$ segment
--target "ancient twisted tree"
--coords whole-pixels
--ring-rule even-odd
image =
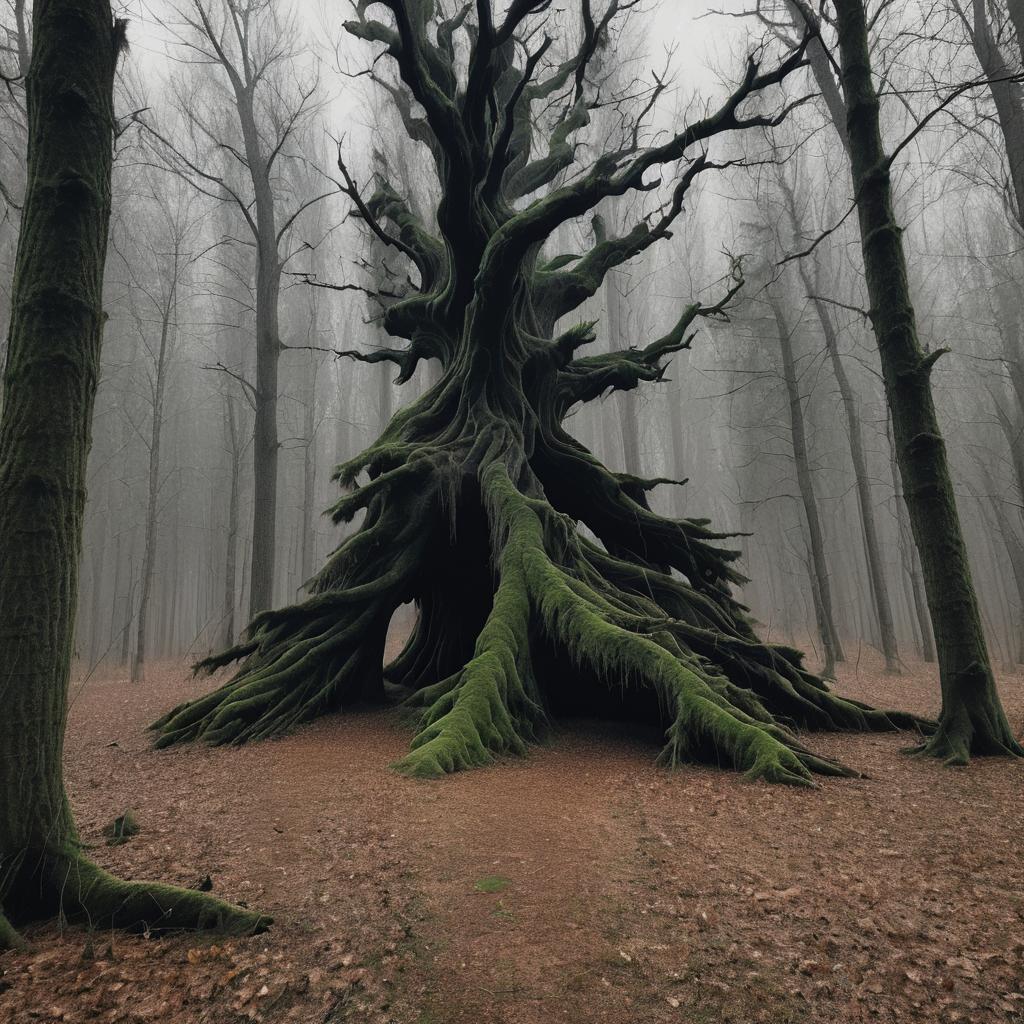
[[[112,17],[109,0],[37,0],[32,9],[33,49],[26,85],[29,131],[27,188],[20,228],[5,379],[7,399],[0,417],[0,642],[4,665],[0,678],[0,949],[21,943],[16,927],[25,920],[56,915],[85,921],[98,928],[120,926],[150,929],[218,927],[250,932],[268,921],[195,891],[116,879],[93,864],[82,851],[64,788],[62,764],[92,412],[99,375],[103,321],[102,288],[111,200],[114,74],[126,26]]]
[[[385,699],[385,673],[422,717],[410,752],[396,767],[426,777],[484,763],[503,752],[521,753],[544,732],[553,713],[615,709],[659,716],[666,729],[665,764],[700,761],[722,764],[771,781],[807,784],[813,772],[844,775],[850,770],[808,751],[797,729],[887,730],[914,724],[910,716],[887,714],[837,696],[803,667],[798,651],[762,643],[729,588],[741,581],[734,559],[705,519],[666,519],[650,509],[646,494],[661,481],[611,473],[566,431],[562,421],[577,404],[662,379],[669,359],[688,345],[697,319],[721,314],[741,283],[739,271],[719,302],[690,304],[663,338],[602,356],[581,354],[595,336],[590,322],[558,332],[555,325],[598,291],[607,273],[669,235],[693,181],[717,165],[707,149],[715,138],[775,126],[788,110],[776,87],[805,61],[804,46],[767,70],[754,58],[723,103],[656,144],[644,144],[642,122],[603,149],[591,166],[576,166],[576,141],[602,97],[591,76],[591,64],[633,2],[614,0],[598,14],[583,0],[581,39],[565,59],[548,58],[551,0],[514,0],[495,13],[489,0],[464,5],[451,17],[428,0],[359,0],[347,31],[383,50],[401,79],[390,86],[409,135],[428,148],[442,189],[435,227],[418,221],[404,197],[379,173],[367,198],[342,162],[345,189],[368,228],[409,261],[413,283],[400,299],[388,301],[382,323],[398,344],[354,357],[396,364],[399,382],[408,381],[421,359],[441,362],[441,380],[393,418],[379,439],[335,474],[346,491],[331,511],[339,523],[364,514],[360,529],[326,561],[305,603],[256,616],[243,643],[204,663],[211,670],[240,660],[236,675],[209,695],[174,709],[155,725],[160,745],[195,739],[237,743],[280,733],[305,720],[359,701]],[[600,239],[586,254],[545,252],[545,243],[563,223],[592,216],[603,199],[658,189],[661,170],[672,167],[661,205],[622,235]],[[395,608],[412,600],[418,607],[417,625],[399,658],[382,671],[386,630]],[[648,111],[663,87],[648,92]]]

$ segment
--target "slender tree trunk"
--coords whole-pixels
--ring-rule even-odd
[[[770,294],[769,299],[776,325],[783,366],[783,376],[787,392],[794,461],[798,486],[807,526],[810,561],[809,567],[815,615],[824,655],[823,676],[834,677],[836,662],[844,660],[844,654],[833,614],[831,586],[820,519],[808,454],[802,400],[799,389],[792,344],[792,336],[777,298]]]
[[[1016,634],[1013,657],[1018,664],[1024,663],[1024,602],[1024,546],[1005,508],[1003,499],[999,496],[993,479],[986,466],[982,465],[981,470],[987,493],[987,498],[994,517],[999,535],[1005,549],[1014,583],[1018,606],[1018,614],[1016,618],[1016,628],[1011,635]],[[1001,560],[997,559],[995,565],[999,565]]]
[[[1013,472],[1013,484],[1021,507],[1020,512],[1024,517],[1024,421],[1018,416],[1016,423],[1007,413],[998,400],[994,400],[995,413],[1008,448]]]
[[[225,398],[225,419],[230,460],[229,471],[229,497],[227,514],[225,567],[223,585],[220,638],[217,645],[222,649],[234,643],[235,631],[236,584],[237,574],[236,566],[238,539],[242,449],[233,401],[230,395]]]
[[[278,301],[280,284],[280,269],[275,245],[272,253],[261,244],[258,259],[256,309],[257,355],[253,454],[254,476],[254,499],[249,611],[249,618],[272,606],[276,547],[276,513],[279,446],[277,422],[279,357]]]
[[[1019,420],[1017,425],[1013,424],[997,400],[995,400],[996,413],[1010,452],[1013,471],[1013,492],[1018,513],[1014,518],[1018,530],[1024,521],[1024,438],[1022,434],[1024,423]],[[1016,540],[1018,535],[1005,512],[1001,508],[1001,523],[1005,523],[1005,530],[1009,530]],[[1019,660],[1024,664],[1024,626],[1021,630]]]
[[[825,49],[820,37],[816,36],[810,42],[807,48],[807,56],[812,73],[843,149],[849,154],[850,142],[847,126],[846,110],[842,94],[834,76],[832,59]],[[814,17],[806,7],[808,0],[784,0],[792,21],[798,33],[804,33],[807,23],[814,23]]]
[[[886,672],[899,674],[899,659],[888,586],[885,574],[885,562],[874,513],[869,476],[857,401],[841,358],[835,326],[826,304],[819,299],[815,299],[814,304],[840,394],[848,430],[851,458],[854,469],[856,489],[873,605],[878,624]],[[811,285],[801,264],[802,276],[806,287]]]
[[[109,529],[109,510],[104,510],[92,554],[92,579],[89,594],[90,624],[87,661],[90,665],[95,663],[100,655],[102,646],[101,631],[105,616],[104,600],[107,540]]]
[[[247,582],[251,577],[250,566],[250,562],[252,554],[252,547],[251,543],[243,543],[243,555],[242,570],[240,576],[242,581],[241,590],[239,601],[240,606],[245,604],[248,596],[247,587]],[[243,538],[243,541],[252,539],[249,538]]]
[[[621,434],[624,472],[638,476],[642,473],[640,449],[637,390],[623,392],[615,397]],[[628,346],[624,342],[624,330],[623,300],[619,285],[619,274],[611,271],[606,277],[604,287],[610,351],[616,351]]]
[[[133,621],[133,614],[136,582],[133,565],[133,557],[129,553],[128,560],[128,572],[127,591],[124,603],[124,624],[121,633],[121,643],[118,663],[122,666],[128,665],[130,660],[131,636],[131,625]]]
[[[936,660],[934,641],[917,548],[905,514],[906,504],[900,480],[891,428],[891,415],[887,420],[887,442],[893,487],[894,512],[897,523],[902,570],[911,587],[913,613],[915,617],[920,640],[919,655],[927,664]]]
[[[113,588],[110,605],[110,626],[108,637],[107,652],[112,651],[119,636],[118,627],[119,620],[118,611],[121,576],[121,558],[122,534],[120,530],[116,535],[114,562]]]
[[[899,674],[899,659],[888,586],[885,575],[885,562],[877,530],[857,399],[839,352],[838,335],[831,311],[821,297],[821,282],[817,263],[813,281],[804,261],[799,261],[799,272],[806,295],[813,297],[812,301],[839,390],[846,421],[865,551],[872,603],[878,625],[886,672]],[[803,237],[794,194],[784,177],[781,181],[795,238]]]
[[[181,587],[180,583],[182,555],[179,554],[170,561],[169,578],[165,576],[164,599],[166,603],[162,615],[163,625],[162,638],[157,642],[160,653],[165,657],[179,652],[179,606]],[[177,553],[182,551],[180,540],[180,492],[176,497],[174,513],[174,525],[171,550]]]
[[[307,365],[307,376],[303,412],[304,447],[303,452],[303,494],[300,555],[301,573],[301,584],[305,584],[313,575],[316,569],[316,560],[314,522],[315,513],[317,452],[316,433],[316,397],[317,365],[315,353],[310,352]]]
[[[999,312],[999,330],[1003,360],[1006,366],[1011,388],[1018,407],[1024,413],[1024,353],[1021,342],[1022,318],[1020,305],[1022,294],[1019,281],[1003,281],[994,288],[997,307]]]
[[[156,557],[158,508],[160,481],[162,429],[171,319],[175,300],[174,285],[162,311],[161,331],[153,382],[152,419],[149,442],[147,505],[144,532],[144,549],[140,580],[140,592],[136,631],[136,645],[130,672],[130,680],[134,683],[143,679],[146,655],[147,621]]]
[[[301,548],[301,586],[311,579],[316,569],[316,536],[314,526],[316,511],[316,487],[318,454],[317,447],[317,407],[318,375],[320,364],[319,353],[309,350],[305,370],[303,413],[303,433],[304,437],[303,462],[303,494]],[[318,288],[306,288],[308,305],[307,339],[310,345],[315,347],[321,344],[320,299]],[[312,269],[316,271],[320,262],[314,251]]]
[[[999,571],[1004,564],[1005,546],[1000,545],[1001,533],[997,515],[994,525],[986,514],[995,512],[992,494],[982,495],[968,482],[967,488],[978,507],[981,541],[987,551],[992,569],[992,585],[987,589],[988,603],[998,617],[990,614],[984,604],[980,608],[994,648],[1001,659],[1001,664],[1010,671],[1016,662],[1014,654],[1018,643],[1016,639],[1020,618],[1013,615],[1010,596],[1005,573]]]
[[[250,573],[249,618],[273,605],[274,592],[279,445],[277,420],[279,365],[281,349],[279,326],[279,304],[282,267],[279,254],[275,202],[268,163],[258,133],[251,84],[237,83],[235,87],[238,116],[254,191],[257,261],[256,274],[256,369],[253,453],[254,477],[253,527]]]
[[[201,641],[201,635],[205,630],[211,618],[209,595],[208,549],[206,545],[199,544],[195,548],[194,597],[192,604],[193,620],[190,632],[191,638],[185,652],[190,653]]]
[[[866,16],[862,0],[835,0],[844,95],[848,114],[853,189],[858,207],[866,280],[889,407],[892,411],[896,453],[913,533],[921,558],[926,593],[937,642],[943,702],[939,728],[923,749],[952,763],[966,763],[970,753],[1024,753],[1011,732],[995,686],[959,520],[945,448],[932,399],[930,376],[938,352],[926,356],[918,341],[901,235],[893,214],[888,157],[883,148],[879,124],[879,102],[872,78]]]
[[[342,403],[343,387],[343,380],[340,374],[336,385],[337,407],[335,415],[334,460],[336,464],[344,463],[351,456],[352,449],[351,438],[351,430],[347,407]]]
[[[1002,346],[1003,360],[1008,373],[1013,404],[1011,411],[1005,410],[1001,402],[994,397],[993,401],[998,421],[1007,443],[1014,475],[1014,480],[1019,502],[1019,520],[1024,525],[1024,354],[1021,343],[1021,330],[1022,326],[1020,304],[1021,290],[1018,282],[1001,282],[996,286],[995,292],[999,314],[999,330]]]
[[[921,633],[920,622],[914,600],[909,572],[907,552],[900,542],[901,567],[900,581],[903,604],[910,635],[912,646],[918,658],[924,660],[925,651]],[[926,606],[922,606],[926,613]],[[931,660],[934,661],[934,655]]]
[[[779,590],[784,596],[781,604],[773,606],[782,608],[782,627],[788,644],[795,647],[797,643],[796,631],[798,605],[804,603],[806,596],[801,586],[799,595],[794,595],[791,583],[798,575],[793,569],[794,555],[788,547],[784,548],[786,565],[778,566]],[[806,623],[806,616],[801,614],[800,620]],[[766,561],[770,566],[774,560],[769,557]]]

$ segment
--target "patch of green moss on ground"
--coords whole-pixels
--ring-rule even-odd
[[[477,880],[474,884],[474,888],[477,892],[486,893],[501,893],[511,885],[511,881],[503,876],[491,875]]]

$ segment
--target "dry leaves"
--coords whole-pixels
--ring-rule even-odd
[[[658,737],[611,725],[575,725],[530,757],[427,785],[399,778],[386,769],[408,743],[408,730],[388,714],[358,714],[322,721],[283,741],[237,749],[152,751],[143,726],[171,705],[203,691],[210,685],[170,666],[150,669],[144,688],[119,679],[93,680],[75,695],[67,756],[71,795],[83,835],[100,863],[121,875],[194,885],[208,877],[216,895],[264,909],[277,919],[269,935],[227,942],[188,935],[157,940],[47,925],[30,931],[34,952],[0,957],[0,1022],[232,1024],[243,1022],[318,1024],[541,1024],[560,1019],[609,1024],[676,1022],[847,1024],[1023,1024],[1024,1014],[1024,818],[1019,811],[1024,769],[983,760],[960,772],[899,755],[905,736],[814,736],[811,745],[869,773],[869,780],[828,780],[814,793],[747,784],[734,775],[697,767],[670,774],[652,765]],[[893,679],[865,669],[841,680],[851,697],[927,712],[934,709],[938,685],[925,671]],[[130,805],[141,828],[128,844],[106,847],[101,829]],[[1024,719],[1023,679],[1003,679],[1007,708],[1017,724]],[[516,880],[508,890],[480,899],[473,882],[494,875]]]

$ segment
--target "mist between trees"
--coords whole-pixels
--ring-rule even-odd
[[[216,652],[234,643],[252,612],[293,603],[347,530],[321,515],[339,496],[331,470],[371,444],[395,414],[439,378],[437,360],[423,362],[400,388],[394,364],[338,358],[335,349],[368,353],[391,344],[381,324],[383,310],[410,292],[409,258],[370,230],[360,211],[384,179],[422,224],[436,229],[437,184],[417,118],[393,68],[366,60],[370,49],[306,5],[203,0],[195,5],[151,5],[128,25],[132,45],[117,86],[118,127],[101,380],[93,428],[75,651],[81,666],[120,665],[139,678],[148,660]],[[666,332],[689,301],[717,302],[740,255],[745,284],[724,315],[701,323],[691,347],[674,355],[660,383],[610,395],[570,413],[565,427],[614,472],[689,481],[651,492],[651,507],[662,515],[707,517],[718,531],[735,533],[746,583],[734,589],[772,640],[809,647],[811,664],[824,670],[876,648],[895,672],[905,661],[935,656],[920,566],[899,484],[854,215],[835,68],[812,46],[810,66],[783,86],[791,102],[815,92],[775,127],[712,143],[713,159],[733,165],[695,180],[671,236],[610,270],[595,293],[555,328],[596,320],[594,354],[628,349]],[[997,665],[1024,660],[1024,368],[1022,342],[1021,206],[1024,158],[1017,3],[883,4],[872,26],[873,60],[881,80],[884,141],[898,150],[892,180],[921,342],[927,351],[950,348],[931,375],[985,631]],[[584,163],[627,142],[635,127],[651,143],[734,88],[746,53],[763,38],[772,53],[800,39],[800,7],[779,2],[769,16],[705,21],[725,83],[691,69],[702,60],[680,15],[674,51],[664,54],[665,25],[638,6],[622,11],[615,44],[596,55],[588,73],[599,99],[573,139]],[[17,81],[0,96],[0,336],[6,336],[11,273],[24,183],[24,95]],[[666,168],[663,188],[606,199],[589,215],[561,225],[544,246],[544,258],[588,251],[603,238],[623,236],[664,204],[674,177]],[[4,9],[5,69],[21,68],[32,48],[23,7]],[[566,58],[583,33],[578,14],[552,13],[550,66]],[[978,80],[915,132],[924,118],[971,79]],[[834,227],[802,260],[785,260]],[[549,146],[569,145],[556,125]]]

